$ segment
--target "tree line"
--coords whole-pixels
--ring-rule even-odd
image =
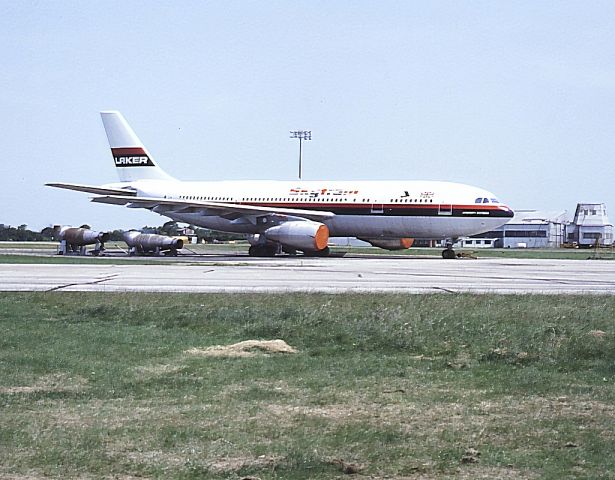
[[[45,227],[40,232],[28,229],[26,223],[16,227],[0,224],[0,241],[56,241],[57,230],[52,227]],[[193,231],[197,238],[197,243],[212,243],[246,239],[244,235],[215,231],[190,225],[186,228]],[[178,225],[177,222],[169,221],[160,226],[145,226],[139,230],[144,233],[149,233],[172,236],[184,235],[184,227]],[[124,230],[118,229],[110,232],[110,241],[123,241],[123,236]],[[91,229],[90,225],[80,225],[81,228]]]

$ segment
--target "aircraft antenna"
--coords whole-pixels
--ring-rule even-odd
[[[299,131],[290,131],[291,135],[290,138],[299,138],[299,180],[303,179],[302,178],[302,140],[311,140],[311,131],[297,130]]]

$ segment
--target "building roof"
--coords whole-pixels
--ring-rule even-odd
[[[609,221],[606,211],[606,205],[603,203],[578,203],[576,209],[574,219],[574,223],[578,225],[589,226],[595,226],[612,225]]]
[[[556,211],[534,210],[516,210],[514,213],[514,217],[509,221],[507,225],[514,224],[536,224],[559,223],[568,223],[572,220],[567,210]]]

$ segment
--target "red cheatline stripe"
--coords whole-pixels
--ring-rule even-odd
[[[118,148],[111,148],[113,155],[119,156],[126,155],[146,155],[146,154],[145,150],[141,147],[120,147]]]
[[[217,201],[221,203],[235,203],[254,206],[269,207],[316,207],[363,208],[372,208],[373,206],[380,210],[381,206],[388,209],[403,209],[414,208],[431,209],[438,208],[440,204],[414,204],[410,203],[406,204],[398,204],[380,203],[374,204],[370,203],[316,202],[298,202],[294,203],[280,202],[253,202],[247,201],[231,202]],[[452,209],[456,210],[475,211],[495,211],[503,209],[499,206],[494,206],[456,205],[452,205]],[[442,204],[442,207],[447,207],[447,211],[450,204]]]

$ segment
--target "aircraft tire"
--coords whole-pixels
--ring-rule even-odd
[[[455,259],[456,257],[455,251],[453,249],[449,248],[448,248],[442,251],[442,258],[445,259]]]
[[[326,257],[330,255],[330,251],[329,247],[325,247],[323,250],[317,251],[304,251],[304,256],[311,257]]]
[[[249,248],[249,252],[248,252],[250,256],[259,257],[274,257],[276,254],[276,250],[277,250],[275,246],[265,245],[254,245]]]

